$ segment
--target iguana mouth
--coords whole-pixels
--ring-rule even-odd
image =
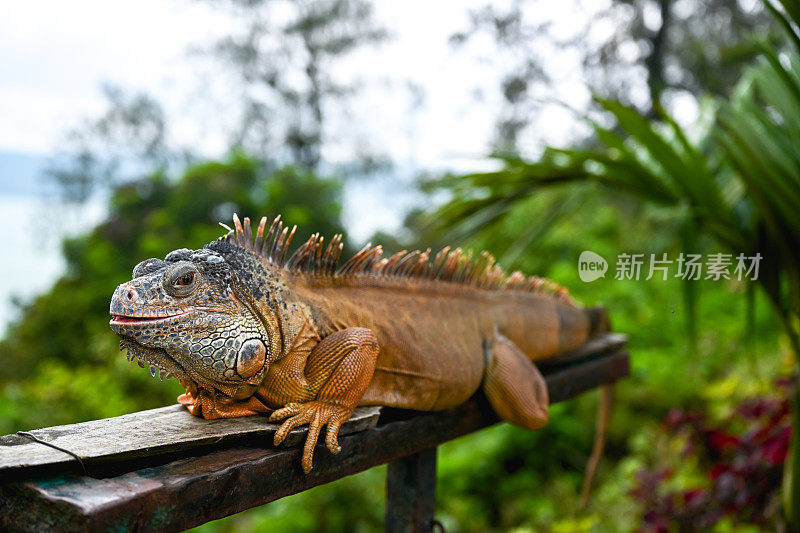
[[[127,358],[130,362],[135,360],[143,369],[147,364],[150,369],[151,377],[158,375],[161,380],[167,379],[174,376],[185,388],[189,385],[194,385],[193,381],[189,378],[181,365],[164,350],[160,348],[155,348],[142,345],[132,338],[122,336],[119,349],[127,351]]]
[[[157,321],[168,317],[132,317],[120,315],[112,315],[111,323],[124,323],[147,322]]]
[[[135,316],[125,315],[111,314],[111,323],[127,323],[150,322],[168,319],[185,314],[183,313],[178,313],[176,314],[153,316]]]
[[[126,358],[131,362],[135,361],[141,368],[149,367],[149,371],[152,377],[158,376],[162,381],[173,376],[187,392],[195,392],[199,387],[204,386],[210,389],[217,389],[218,392],[232,397],[234,393],[220,384],[208,383],[195,371],[191,367],[185,368],[164,349],[143,345],[130,336],[121,335],[120,349],[127,351]]]

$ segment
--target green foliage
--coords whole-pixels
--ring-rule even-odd
[[[501,157],[505,167],[500,171],[446,178],[428,186],[446,188],[454,193],[452,200],[437,212],[438,225],[468,234],[503,223],[512,207],[537,194],[543,188],[572,183],[598,183],[614,195],[620,194],[671,209],[670,215],[681,220],[683,231],[674,234],[690,252],[695,231],[702,232],[735,253],[762,253],[764,260],[758,282],[773,303],[795,350],[800,358],[800,266],[800,151],[797,147],[800,136],[800,61],[797,54],[787,54],[783,62],[774,46],[760,44],[764,64],[749,70],[732,102],[719,102],[720,112],[717,120],[697,143],[690,141],[687,133],[661,108],[661,122],[652,122],[633,109],[618,102],[597,98],[597,102],[614,118],[614,129],[591,121],[599,147],[570,149],[548,148],[540,161],[530,162],[517,158]],[[541,225],[522,235],[516,247],[532,244],[568,212],[563,203],[555,205]],[[794,42],[800,42],[792,24],[785,23]]]
[[[753,317],[757,341],[748,349],[744,324],[747,318],[746,286],[739,282],[697,282],[702,304],[696,317],[699,334],[697,352],[692,351],[684,333],[685,310],[682,306],[681,279],[624,281],[613,280],[613,274],[589,284],[580,281],[576,267],[577,257],[584,248],[593,250],[610,259],[620,252],[667,253],[674,258],[680,249],[673,237],[680,232],[680,220],[668,216],[664,209],[628,201],[609,202],[596,186],[588,185],[576,195],[567,190],[546,189],[513,207],[499,225],[469,238],[466,245],[505,253],[504,267],[547,276],[569,287],[574,297],[588,305],[601,302],[610,309],[614,328],[631,336],[632,376],[618,385],[606,456],[589,509],[580,511],[578,495],[583,470],[590,448],[595,416],[595,395],[587,395],[554,409],[551,425],[535,435],[510,427],[492,429],[442,448],[439,498],[441,510],[455,530],[501,530],[526,525],[532,530],[631,531],[639,525],[643,509],[628,495],[644,462],[638,458],[638,440],[651,438],[659,421],[673,408],[698,408],[706,402],[706,393],[720,381],[735,382],[738,391],[758,389],[776,373],[788,370],[774,354],[784,351],[776,341],[780,330],[765,298],[759,295]],[[518,238],[560,202],[570,203],[570,215],[537,239],[536,247],[522,247],[521,253],[509,253]],[[448,471],[448,447],[459,449],[481,471],[472,474],[464,463]],[[715,250],[713,242],[699,239],[699,252]],[[508,468],[508,457],[524,463],[524,468]],[[458,481],[457,489],[449,488],[445,471]],[[465,523],[461,517],[468,507],[471,518]],[[502,492],[502,497],[490,497],[486,492]],[[485,450],[477,443],[487,438]]]
[[[172,403],[181,389],[173,379],[164,384],[156,381],[117,352],[118,341],[108,326],[108,304],[115,286],[129,279],[132,267],[147,257],[164,257],[170,250],[186,247],[200,247],[224,234],[216,222],[229,219],[233,211],[254,217],[282,214],[286,222],[301,225],[295,238],[300,242],[316,230],[328,235],[341,231],[341,186],[336,180],[319,178],[308,171],[287,167],[267,175],[255,160],[235,152],[226,161],[202,163],[189,168],[177,182],[159,173],[117,189],[111,198],[107,220],[87,234],[64,242],[67,272],[48,292],[37,297],[24,308],[23,318],[10,326],[0,348],[0,429],[4,434],[24,428],[45,426],[111,416]]]
[[[779,52],[771,45],[759,44],[763,63],[747,71],[731,102],[715,101],[718,113],[714,121],[695,139],[660,108],[660,121],[650,121],[631,108],[610,100],[596,99],[613,120],[613,128],[590,120],[597,142],[596,147],[569,149],[548,148],[539,161],[530,162],[517,158],[501,158],[505,168],[495,172],[444,178],[431,187],[448,189],[453,199],[430,218],[456,235],[477,235],[502,247],[503,235],[519,236],[504,248],[511,263],[522,262],[525,248],[535,244],[539,250],[569,214],[575,219],[586,207],[581,198],[597,195],[626,215],[643,211],[659,217],[665,227],[653,232],[653,242],[637,248],[635,239],[612,251],[656,252],[672,248],[695,253],[713,241],[735,254],[762,255],[763,261],[757,282],[776,314],[797,360],[800,356],[800,281],[798,253],[800,249],[800,184],[797,113],[800,108],[800,71],[797,52]],[[670,374],[676,372],[674,353],[665,354],[651,347],[634,359],[654,381],[673,384],[661,399],[653,389],[645,393],[648,400],[681,402],[681,395],[701,386],[702,380],[680,384],[666,375],[655,375],[668,356]],[[690,280],[672,293],[683,295],[690,352],[730,364],[737,360],[733,353],[704,348],[704,339],[697,339],[698,308],[697,290],[707,288]],[[636,312],[621,302],[607,301],[615,316],[636,317],[625,330],[640,334],[651,313],[660,311],[659,323],[666,328],[670,321],[652,298],[638,300],[635,287],[627,285],[629,301],[648,308]],[[787,519],[796,525],[800,519],[792,514],[800,507],[800,439],[794,439],[794,467],[787,490]],[[796,4],[786,2],[787,17],[770,5],[796,47],[800,40]],[[747,306],[742,316],[753,323],[752,296],[738,299]],[[562,198],[548,193],[555,185],[574,184],[578,187],[562,191]],[[540,225],[519,226],[519,216],[543,221]],[[795,397],[794,428],[800,426],[800,401]],[[581,235],[586,249],[599,250],[588,235]],[[749,289],[731,287],[741,293],[753,294]],[[713,335],[723,344],[730,337]],[[600,295],[593,284],[593,297]]]

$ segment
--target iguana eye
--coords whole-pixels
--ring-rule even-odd
[[[181,286],[187,286],[192,284],[194,280],[194,272],[187,272],[177,279],[174,284],[176,287]]]
[[[172,296],[177,297],[186,297],[190,295],[195,288],[197,279],[199,273],[196,267],[191,263],[187,261],[181,261],[169,268],[165,275],[163,282],[163,286],[166,292]]]

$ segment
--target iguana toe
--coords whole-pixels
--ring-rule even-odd
[[[274,441],[276,446],[280,444],[292,429],[307,423],[309,424],[308,433],[303,451],[302,466],[305,473],[309,473],[313,465],[313,452],[322,428],[328,426],[325,439],[326,446],[332,454],[340,453],[341,449],[338,443],[338,433],[342,423],[350,417],[351,411],[337,405],[319,401],[312,401],[302,404],[290,404],[285,407],[274,412],[269,419],[273,421],[289,417],[281,426],[275,434]]]

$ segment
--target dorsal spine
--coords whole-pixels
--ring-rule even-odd
[[[235,245],[288,271],[335,277],[360,276],[423,279],[456,283],[488,290],[510,290],[547,293],[570,304],[574,303],[565,288],[547,279],[534,276],[526,276],[518,271],[507,275],[489,252],[484,251],[475,259],[470,251],[465,253],[459,248],[444,247],[430,262],[431,249],[399,252],[388,258],[382,257],[383,251],[381,246],[368,244],[337,268],[343,248],[342,235],[337,233],[325,247],[324,237],[315,232],[286,260],[287,251],[298,226],[283,226],[280,215],[275,218],[265,234],[267,218],[262,216],[254,238],[249,217],[244,217],[243,224],[235,213],[233,217],[234,228],[219,240]]]

